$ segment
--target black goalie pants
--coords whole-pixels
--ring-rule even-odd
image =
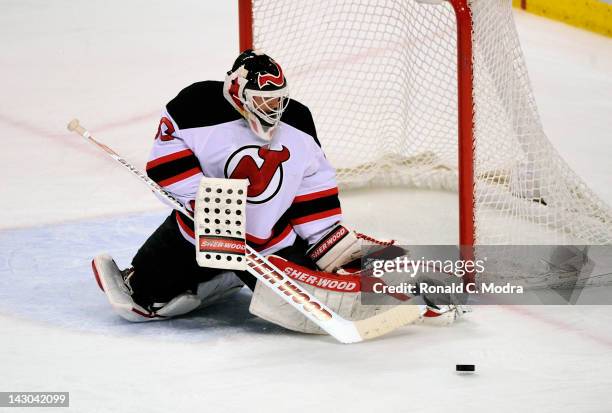
[[[195,246],[185,239],[179,229],[175,216],[174,211],[154,232],[139,249],[132,261],[135,272],[130,279],[134,301],[145,307],[153,303],[160,303],[167,302],[178,295],[188,291],[196,292],[199,284],[209,280],[224,270],[200,267],[196,262]],[[299,264],[314,269],[314,264],[304,256],[307,246],[305,242],[299,238],[293,245],[275,253],[275,254]],[[235,271],[236,275],[253,291],[257,279],[246,271]]]

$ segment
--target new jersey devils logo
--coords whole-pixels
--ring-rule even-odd
[[[256,204],[263,203],[269,200],[277,194],[282,184],[283,178],[283,168],[282,164],[290,158],[290,153],[287,147],[283,146],[281,150],[271,150],[265,147],[261,147],[254,145],[249,145],[241,148],[234,152],[228,159],[225,166],[224,174],[226,178],[237,179],[249,179],[249,185],[247,195],[247,202]]]

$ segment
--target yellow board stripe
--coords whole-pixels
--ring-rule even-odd
[[[523,8],[529,12],[556,20],[610,37],[612,37],[612,3],[599,0],[512,0],[514,7]]]

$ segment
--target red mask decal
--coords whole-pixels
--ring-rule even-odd
[[[274,64],[278,70],[278,75],[267,74],[258,76],[258,84],[260,88],[265,87],[268,83],[278,87],[282,87],[285,83],[284,76],[282,70],[278,64],[275,61]]]

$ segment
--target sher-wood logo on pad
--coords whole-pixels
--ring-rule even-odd
[[[200,236],[199,241],[199,248],[200,252],[237,254],[244,255],[245,251],[245,239],[221,237]]]

